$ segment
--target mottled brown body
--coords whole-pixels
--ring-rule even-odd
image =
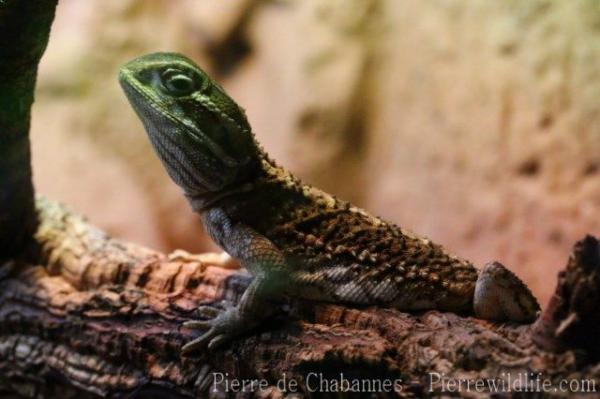
[[[265,157],[264,173],[256,179],[253,190],[232,196],[222,201],[220,205],[233,219],[251,227],[274,243],[285,255],[288,264],[295,276],[294,294],[314,299],[359,304],[376,304],[397,307],[404,310],[414,310],[434,308],[455,311],[471,311],[477,271],[472,264],[445,251],[443,247],[382,220],[349,203],[303,183]]]

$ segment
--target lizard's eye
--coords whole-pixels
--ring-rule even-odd
[[[181,96],[189,94],[195,90],[196,85],[193,79],[189,76],[181,71],[172,69],[168,69],[162,75],[165,87],[170,93],[174,95]]]

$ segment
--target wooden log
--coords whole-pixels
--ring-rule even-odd
[[[592,386],[600,376],[600,369],[578,348],[571,350],[564,344],[558,354],[537,347],[532,339],[532,331],[539,326],[497,324],[449,313],[433,311],[420,314],[411,314],[375,307],[358,309],[332,304],[290,303],[291,317],[283,312],[257,330],[214,352],[203,351],[190,358],[180,357],[179,348],[199,333],[180,327],[183,321],[193,319],[195,307],[205,302],[218,308],[221,299],[236,303],[251,279],[243,270],[221,267],[216,255],[164,254],[114,240],[57,204],[44,200],[38,200],[40,228],[36,237],[38,262],[31,260],[0,281],[0,387],[28,396],[33,392],[53,392],[63,386],[92,396],[119,397],[126,394],[193,397],[233,397],[242,382],[258,397],[283,397],[282,386],[309,396],[330,389],[341,389],[343,379],[355,384],[359,380],[361,391],[373,387],[375,397],[412,397],[449,391],[442,381],[474,381],[495,378],[506,383],[520,379],[511,389],[524,389],[525,379],[533,384],[538,377],[555,387],[563,380],[576,381]],[[576,262],[582,257],[572,256],[566,275],[588,265]]]
[[[534,331],[534,340],[542,347],[550,350],[557,351],[568,349],[579,349],[589,362],[597,362],[600,358],[600,346],[597,341],[600,336],[600,244],[595,237],[588,236],[576,243],[565,270],[559,273],[558,284],[556,290],[542,316],[536,324]]]

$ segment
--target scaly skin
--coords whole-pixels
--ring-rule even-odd
[[[290,296],[313,300],[360,305],[379,305],[409,311],[432,309],[470,313],[485,319],[529,322],[535,319],[540,306],[525,285],[513,274],[498,263],[490,263],[480,272],[469,262],[447,252],[440,246],[369,214],[363,210],[303,183],[271,160],[256,142],[243,111],[218,85],[190,60],[178,54],[156,53],[137,58],[120,68],[120,81],[133,107],[142,121],[158,155],[172,179],[182,188],[193,209],[201,214],[206,230],[217,243],[255,276],[237,307],[230,307],[217,315],[213,308],[201,307],[199,313],[212,319],[185,323],[190,328],[208,329],[205,333],[182,348],[185,353],[207,345],[212,348],[253,328],[272,313],[276,303]]]

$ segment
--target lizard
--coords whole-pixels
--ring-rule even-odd
[[[177,53],[152,53],[131,60],[119,69],[119,81],[131,105],[143,124],[151,143],[170,177],[183,191],[193,210],[200,214],[204,227],[212,239],[251,273],[254,277],[236,306],[230,304],[220,311],[206,305],[198,308],[198,318],[185,322],[184,326],[204,333],[182,346],[183,355],[202,348],[213,349],[256,327],[274,313],[277,305],[289,298],[363,306],[381,306],[408,312],[435,310],[469,314],[481,319],[527,323],[535,320],[540,310],[537,300],[525,284],[514,274],[498,262],[487,263],[480,271],[470,262],[456,256],[430,240],[372,215],[360,208],[303,182],[272,160],[257,141],[243,109],[206,73],[191,60]]]

